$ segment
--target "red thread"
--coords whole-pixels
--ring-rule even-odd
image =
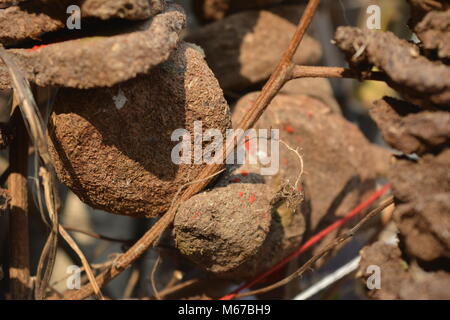
[[[375,192],[366,200],[362,202],[344,217],[326,228],[311,238],[290,255],[265,272],[257,276],[231,293],[219,299],[222,300],[232,300],[243,290],[250,288],[271,274],[280,269],[292,260],[300,255],[324,238],[331,232],[340,227],[371,205],[377,200],[390,190],[391,186],[390,184],[386,184],[379,190]]]

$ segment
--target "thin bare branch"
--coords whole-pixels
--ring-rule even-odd
[[[90,231],[83,230],[75,227],[71,227],[65,226],[63,227],[68,231],[79,233],[86,235],[93,238],[102,240],[107,241],[121,243],[125,244],[129,244],[133,242],[130,238],[130,240],[119,239],[103,235]]]
[[[35,285],[35,299],[43,299],[45,295],[45,291],[48,286],[55,262],[57,244],[58,220],[57,209],[59,205],[59,200],[54,182],[55,180],[55,174],[48,149],[45,126],[41,115],[34,98],[28,81],[23,75],[10,55],[0,43],[0,59],[6,64],[11,79],[15,97],[17,97],[17,104],[20,108],[27,131],[36,151],[35,156],[36,156],[35,163],[42,161],[45,175],[47,181],[44,185],[46,203],[49,214],[48,217],[50,221],[44,216],[41,200],[39,178],[35,178],[39,202],[39,208],[43,221],[50,227],[50,233],[42,251],[37,270]],[[36,176],[38,171],[36,166]],[[39,161],[37,157],[39,154]]]
[[[60,225],[59,226],[59,232],[64,239],[69,245],[76,253],[80,259],[82,263],[89,280],[94,290],[95,295],[100,299],[103,300],[103,296],[97,283],[96,282],[95,276],[90,266],[88,261],[83,253],[79,247],[67,231]]]
[[[361,72],[356,72],[350,69],[338,67],[307,66],[297,65],[293,67],[290,80],[301,78],[346,78],[362,80],[387,81],[387,77],[385,73],[379,71]]]
[[[29,244],[28,221],[28,196],[27,183],[28,161],[28,137],[22,117],[20,113],[16,112],[13,117],[13,124],[15,127],[15,137],[10,146],[11,172],[8,178],[8,186],[11,197],[11,207],[9,223],[10,257],[10,263],[9,270],[11,293],[13,299],[31,299],[31,288],[29,264]]]

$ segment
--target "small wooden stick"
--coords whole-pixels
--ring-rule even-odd
[[[291,72],[290,80],[302,78],[346,78],[362,80],[385,81],[389,80],[385,73],[378,71],[369,71],[357,73],[350,69],[338,67],[309,66],[295,65]]]
[[[7,182],[11,197],[11,207],[9,223],[10,259],[9,275],[10,279],[11,296],[14,300],[18,299],[23,300],[31,298],[31,286],[29,264],[29,244],[28,221],[28,197],[27,186],[28,164],[28,155],[29,137],[21,115],[17,107],[12,119],[12,123],[15,128],[15,135],[10,147],[10,165],[11,171]]]

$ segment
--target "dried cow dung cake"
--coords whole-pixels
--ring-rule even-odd
[[[420,22],[427,13],[431,11],[440,11],[445,10],[450,8],[450,2],[447,0],[407,0],[411,8],[411,17],[409,23],[411,29],[414,29],[415,25]]]
[[[111,36],[101,36],[89,37],[52,44],[35,50],[23,49],[13,49],[7,50],[28,79],[41,87],[50,86],[60,86],[78,88],[92,88],[102,86],[112,86],[120,82],[128,80],[139,74],[145,73],[151,68],[166,60],[175,48],[179,40],[178,36],[185,26],[185,15],[182,9],[176,5],[168,5],[165,11],[148,20],[132,25],[125,29],[121,29],[119,34]],[[4,64],[0,62],[0,91],[11,88],[9,75]]]
[[[432,111],[424,110],[420,107],[411,104],[407,102],[388,97],[375,101],[369,110],[371,116],[378,126],[382,134],[385,141],[391,146],[407,154],[415,153],[421,155],[430,152],[437,153],[443,148],[450,146],[450,113],[443,111]]]
[[[251,277],[265,270],[290,253],[301,242],[305,228],[305,222],[300,212],[290,216],[284,216],[282,211],[277,210],[277,206],[272,203],[273,192],[264,184],[250,184],[239,183],[213,189],[194,196],[181,205],[176,215],[174,223],[174,233],[177,247],[181,253],[196,263],[201,267],[219,277],[236,280]]]
[[[229,109],[217,81],[205,62],[201,53],[187,44],[181,44],[170,59],[147,74],[109,88],[82,90],[64,88],[59,91],[51,119],[50,130],[50,148],[60,180],[78,195],[82,201],[93,207],[114,213],[139,217],[153,217],[167,210],[180,187],[196,178],[205,165],[201,164],[188,164],[176,165],[172,160],[171,156],[173,149],[179,142],[170,141],[174,130],[183,128],[193,133],[194,121],[202,121],[203,131],[210,128],[224,131],[231,126]]]
[[[194,31],[187,36],[186,40],[197,44],[204,49],[208,63],[218,79],[223,89],[230,90],[241,90],[263,81],[269,77],[280,60],[284,51],[288,46],[296,28],[297,19],[302,13],[302,6],[283,6],[271,10],[253,11],[246,11],[238,13]],[[321,49],[320,44],[310,37],[306,35],[293,59],[293,63],[304,64],[315,64],[321,59]]]
[[[387,76],[387,83],[399,92],[408,101],[423,107],[449,109],[450,105],[450,67],[439,61],[432,61],[421,55],[419,47],[407,41],[397,38],[393,33],[376,30],[363,30],[352,27],[338,27],[335,36],[336,44],[345,54],[351,66],[362,71],[370,70],[373,65],[385,72]]]
[[[429,299],[446,300],[450,299],[450,275],[443,270],[431,271],[421,267],[415,260],[410,263],[404,260],[404,254],[396,244],[387,244],[381,241],[375,243],[365,247],[360,251],[361,259],[357,277],[361,279],[365,286],[370,282],[373,283],[373,272],[368,272],[369,268],[375,266],[379,267],[381,271],[380,288],[373,290],[367,290],[368,295],[372,298],[382,300],[425,300]]]
[[[35,40],[45,33],[56,31],[66,27],[66,23],[70,15],[66,12],[70,6],[75,5],[80,8],[80,13],[82,18],[96,18],[104,20],[116,18],[131,20],[142,20],[147,19],[163,11],[165,4],[164,0],[54,0],[30,0],[30,1],[19,3],[0,10],[0,43],[7,45],[13,45],[25,40]],[[14,24],[10,23],[14,20]]]
[[[436,11],[429,12],[419,24],[414,29],[417,35],[420,39],[424,48],[428,50],[436,51],[440,59],[450,59],[450,9],[447,10],[442,12]]]
[[[306,216],[308,234],[313,235],[346,214],[360,203],[369,194],[376,188],[376,179],[387,172],[389,156],[388,152],[371,144],[356,126],[347,121],[341,114],[332,111],[330,107],[318,100],[304,95],[291,95],[279,94],[273,100],[256,125],[256,129],[278,129],[280,133],[280,139],[293,149],[297,149],[303,160],[303,173],[299,187],[304,195],[304,199],[301,204],[302,214]],[[260,177],[274,190],[278,190],[287,182],[294,186],[302,169],[298,155],[280,142],[279,150],[279,171],[277,175]],[[247,112],[257,97],[259,93],[250,93],[240,99],[233,112],[233,122],[235,123]],[[230,181],[246,181],[250,175],[254,181],[257,178],[248,166],[234,171],[230,177]],[[333,239],[338,232],[329,234],[328,241]],[[325,241],[320,247],[330,242]]]
[[[417,161],[405,158],[396,159],[391,168],[388,176],[393,186],[393,192],[396,199],[397,207],[394,217],[403,239],[406,252],[411,255],[425,261],[432,261],[441,257],[450,258],[450,153],[450,149],[444,149],[440,154],[434,155],[428,154],[422,157]]]
[[[194,11],[199,19],[207,21],[214,20],[218,20],[223,19],[227,15],[231,13],[243,10],[253,9],[257,8],[261,8],[273,5],[278,4],[285,0],[244,0],[246,1],[238,0],[193,0],[193,5]]]

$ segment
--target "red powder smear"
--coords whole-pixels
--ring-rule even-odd
[[[243,197],[244,192],[243,194],[243,192],[239,192],[239,196],[242,197]]]
[[[285,125],[284,128],[285,131],[291,134],[295,132],[295,129],[290,125]]]
[[[250,204],[253,204],[256,200],[256,195],[254,194],[252,194],[249,200]]]
[[[245,139],[244,146],[247,151],[250,151],[250,138],[247,136]]]
[[[298,186],[298,191],[301,192],[302,192],[303,188],[302,186]]]
[[[201,214],[201,212],[194,212],[192,216],[193,219],[197,219]]]
[[[32,49],[27,49],[27,51],[35,51],[41,48],[46,47],[49,45],[36,45],[31,48]]]
[[[288,165],[289,164],[289,160],[285,158],[282,160],[282,161],[284,165]]]
[[[229,181],[233,183],[237,183],[241,182],[241,179],[240,178],[235,178]]]
[[[246,177],[250,174],[248,172],[244,171],[240,173],[242,176]]]

